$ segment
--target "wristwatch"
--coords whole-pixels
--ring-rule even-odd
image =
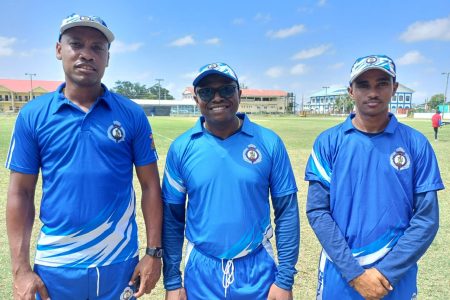
[[[148,255],[152,257],[161,258],[162,258],[163,254],[163,248],[159,247],[149,247],[151,248],[146,248],[146,255]]]

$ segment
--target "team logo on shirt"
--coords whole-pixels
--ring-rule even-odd
[[[110,139],[117,143],[119,143],[125,140],[125,131],[120,122],[119,121],[115,121],[112,123],[114,124],[109,127],[107,132]]]
[[[410,160],[409,155],[405,152],[403,148],[399,147],[391,154],[390,158],[390,162],[392,166],[393,167],[399,171],[402,170],[408,169],[410,165]]]
[[[123,292],[122,292],[120,296],[120,300],[127,300],[132,299],[133,294],[133,290],[129,287],[126,287]]]
[[[245,150],[244,148],[243,154],[243,160],[249,163],[254,164],[261,162],[262,158],[261,156],[261,152],[259,151],[255,145],[251,144],[250,145],[249,144]]]

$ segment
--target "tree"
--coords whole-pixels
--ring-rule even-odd
[[[350,95],[346,94],[347,95],[341,95],[337,98],[336,98],[334,106],[334,111],[337,113],[347,114],[351,112],[352,111],[354,107],[354,103]]]
[[[142,85],[139,83],[133,83],[129,81],[116,81],[114,86],[112,90],[115,92],[132,99],[158,99],[159,95],[161,95],[161,99],[173,100],[174,98],[167,89],[163,88],[158,85],[155,85],[149,88],[146,87],[146,85]]]
[[[437,94],[432,96],[428,103],[428,107],[430,110],[434,110],[438,108],[438,105],[440,105],[444,103],[444,94]]]

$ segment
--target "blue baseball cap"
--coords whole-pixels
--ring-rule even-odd
[[[75,27],[90,27],[98,30],[105,35],[106,39],[107,39],[109,44],[113,41],[115,37],[111,30],[107,27],[106,23],[99,17],[95,16],[83,16],[74,13],[65,18],[62,22],[60,29],[60,33],[59,38],[61,38],[61,35],[68,29]]]
[[[385,55],[371,55],[359,58],[358,58],[353,65],[351,70],[350,79],[350,86],[354,80],[363,73],[369,70],[376,69],[383,71],[389,75],[394,78],[396,77],[396,69],[395,64],[391,58]]]
[[[217,74],[228,78],[236,82],[239,88],[238,76],[237,78],[237,76],[233,69],[228,65],[224,63],[218,62],[214,63],[208,64],[200,68],[193,82],[193,86],[196,87],[202,79],[208,76],[213,74]]]

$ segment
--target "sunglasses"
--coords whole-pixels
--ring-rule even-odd
[[[234,85],[225,85],[218,88],[204,87],[206,88],[199,88],[196,93],[200,98],[202,101],[206,102],[210,102],[214,97],[217,92],[219,93],[220,97],[224,98],[228,98],[233,96],[238,86]]]

